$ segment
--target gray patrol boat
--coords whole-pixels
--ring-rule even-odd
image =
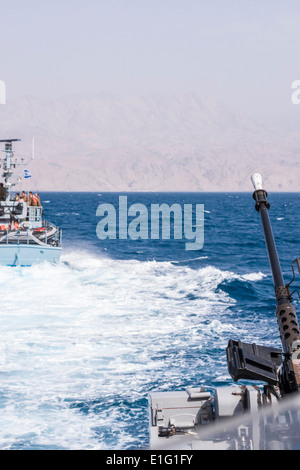
[[[5,144],[5,156],[1,163],[4,181],[3,185],[5,192],[0,203],[0,265],[13,266],[28,266],[45,261],[53,263],[58,263],[62,250],[62,231],[53,224],[43,219],[43,206],[30,206],[25,200],[14,200],[11,195],[11,187],[17,184],[17,181],[13,181],[13,175],[18,166],[23,167],[28,163],[19,162],[14,156],[11,143],[19,141],[21,139],[8,139],[0,141]]]
[[[149,393],[150,429],[150,449],[160,450],[300,450],[300,329],[292,296],[296,291],[291,292],[290,287],[295,278],[294,265],[300,270],[300,260],[296,259],[292,264],[293,278],[287,285],[284,281],[269,218],[269,203],[267,199],[267,192],[263,189],[261,175],[257,173],[252,176],[254,190],[255,207],[261,218],[275,288],[276,314],[282,348],[275,348],[270,346],[245,343],[237,339],[230,339],[226,350],[228,370],[234,382],[241,381],[239,385],[226,386],[210,390],[205,387],[189,387],[185,391],[153,392]],[[289,223],[285,229],[290,230]]]

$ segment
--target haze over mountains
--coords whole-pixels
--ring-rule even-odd
[[[27,97],[0,106],[0,139],[11,138],[22,138],[22,143],[15,144],[15,151],[27,160],[31,153],[31,138],[35,137],[35,159],[29,166],[33,176],[31,183],[39,190],[76,191],[252,191],[250,174],[259,170],[271,191],[300,191],[300,140],[298,132],[289,128],[268,126],[232,109],[228,105],[194,93],[168,96],[156,95],[132,96],[120,96],[104,93],[96,96],[75,96],[51,101],[33,97]]]

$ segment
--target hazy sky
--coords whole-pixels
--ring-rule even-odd
[[[0,0],[0,80],[6,81],[7,101],[28,94],[51,98],[59,97],[68,94],[95,93],[105,91],[120,93],[172,92],[176,93],[195,92],[216,97],[245,112],[279,113],[291,110],[291,83],[300,77],[300,0],[51,0]]]

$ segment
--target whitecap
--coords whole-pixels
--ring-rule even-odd
[[[243,279],[249,281],[257,281],[261,280],[266,277],[267,277],[266,275],[260,272],[256,272],[258,273],[252,273],[246,274],[240,277]]]

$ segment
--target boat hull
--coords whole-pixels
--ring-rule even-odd
[[[5,266],[31,266],[34,264],[38,264],[47,261],[53,264],[57,264],[59,262],[62,250],[61,247],[50,246],[46,246],[22,244],[16,245],[18,244],[0,244],[0,265]]]

